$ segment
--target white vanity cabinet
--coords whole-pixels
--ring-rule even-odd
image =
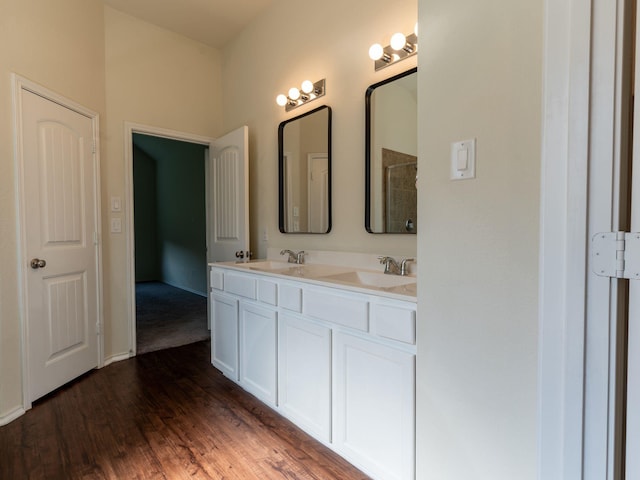
[[[277,354],[276,348],[277,344],[277,318],[275,310],[246,302],[240,301],[239,308],[240,378],[239,383],[248,391],[266,403],[272,405],[276,405],[277,395],[277,372],[276,368]]]
[[[214,265],[210,270],[212,343],[212,363],[227,376],[377,480],[413,480],[415,476],[415,337],[416,302],[362,289],[356,290],[321,280],[300,279],[231,267]]]
[[[211,336],[212,364],[231,379],[237,382],[239,378],[238,335],[238,300],[230,296],[217,293],[213,293],[210,297],[210,301],[211,309],[210,313],[211,321]]]
[[[298,316],[284,313],[280,315],[279,330],[279,366],[278,370],[279,388],[279,405],[282,413],[312,435],[326,443],[331,442],[331,401],[332,337],[330,327],[307,320]]]
[[[256,276],[212,268],[210,272],[211,338],[212,364],[228,377],[269,405],[275,406],[277,398],[277,313],[274,306],[276,302],[276,283]]]
[[[367,466],[367,470],[377,479],[414,479],[415,424],[415,355],[397,348],[339,331],[335,336],[335,368],[334,441],[337,451],[357,465]]]

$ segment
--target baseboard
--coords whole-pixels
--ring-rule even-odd
[[[104,364],[103,366],[105,367],[113,363],[125,360],[131,359],[131,355],[128,351],[127,353],[124,353],[113,355],[104,359]]]
[[[6,425],[15,420],[21,416],[25,414],[25,409],[21,406],[15,408],[6,414],[1,416],[0,417],[0,427]]]

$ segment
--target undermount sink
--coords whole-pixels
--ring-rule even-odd
[[[303,277],[315,279],[320,278],[325,278],[330,275],[334,275],[345,271],[344,267],[320,264],[291,264],[291,268],[278,272],[279,273],[286,275],[298,277]]]
[[[380,288],[389,288],[417,283],[415,277],[394,275],[373,272],[361,271],[351,271],[343,273],[325,276],[324,280],[334,281],[354,285],[359,285]]]
[[[316,264],[297,264],[280,261],[260,260],[243,263],[241,262],[234,264],[239,267],[257,271],[276,273],[281,275],[285,275],[299,277],[317,278],[344,272],[344,267],[337,267],[328,265]]]
[[[267,271],[276,271],[291,268],[293,264],[285,262],[277,261],[270,261],[267,260],[263,261],[259,261],[242,263],[242,262],[236,264],[237,266],[254,270]]]

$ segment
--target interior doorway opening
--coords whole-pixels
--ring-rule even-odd
[[[126,182],[127,188],[123,204],[127,222],[123,229],[126,235],[128,268],[127,279],[129,322],[129,356],[138,355],[138,319],[136,286],[146,280],[150,282],[160,278],[158,287],[170,289],[172,293],[168,294],[152,289],[146,293],[152,298],[146,303],[153,308],[149,314],[153,316],[159,309],[169,317],[168,309],[176,306],[176,315],[185,314],[184,302],[176,300],[176,293],[187,295],[205,304],[205,323],[208,316],[206,260],[207,256],[209,221],[209,155],[215,140],[207,137],[150,126],[126,122],[125,127],[124,144]],[[190,241],[204,246],[204,250],[179,245],[190,242],[181,237],[180,225],[172,225],[170,219],[176,215],[189,218],[192,208],[198,211],[198,221],[204,223],[204,238]],[[158,328],[152,331],[162,345],[144,349],[139,353],[175,346],[177,334],[165,328]],[[189,190],[204,190],[204,200],[190,200],[191,204],[199,202],[197,207],[186,207],[180,196],[181,189],[175,183],[189,183]],[[175,153],[189,151],[187,158],[193,157],[193,162],[187,162],[185,157]],[[160,265],[152,266],[150,259],[161,257]],[[171,164],[167,168],[158,172],[158,163]],[[203,227],[188,229],[193,237]],[[155,318],[156,324],[166,327],[161,318]],[[170,178],[161,181],[165,186],[159,186],[157,177]],[[157,215],[162,216],[165,226],[159,225]],[[203,189],[191,187],[194,182],[201,184]],[[186,256],[191,256],[184,266],[180,263]],[[188,178],[177,182],[173,175]],[[137,215],[134,209],[137,200],[138,206]],[[173,188],[177,193],[169,193]]]
[[[201,146],[204,165],[204,174],[200,173],[204,182],[205,240],[205,254],[201,259],[195,270],[202,269],[205,273],[205,281],[200,277],[208,305],[208,263],[218,261],[233,261],[237,252],[249,250],[248,173],[248,128],[244,125],[216,139],[176,131],[126,122],[125,127],[125,183],[127,187],[124,204],[124,210],[126,221],[124,228],[127,244],[127,257],[128,269],[126,282],[129,325],[129,356],[137,355],[136,274],[136,261],[134,197],[134,133],[165,139],[175,140]],[[167,268],[181,268],[189,276],[189,267],[184,265],[195,263],[178,261],[169,263]],[[174,201],[161,208],[175,209],[177,203]],[[179,216],[188,216],[189,212],[184,209],[178,211]],[[169,248],[176,249],[174,242],[170,242]],[[191,289],[197,293],[204,293],[197,289]]]
[[[205,166],[207,151],[207,145],[140,133],[132,133],[133,168],[136,308],[136,350],[138,354],[187,344],[210,338],[207,326],[206,229],[206,185]]]

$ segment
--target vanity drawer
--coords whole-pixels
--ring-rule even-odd
[[[277,283],[263,279],[258,280],[258,301],[265,303],[270,305],[277,306]]]
[[[369,302],[364,298],[354,296],[336,295],[327,291],[317,290],[309,290],[305,292],[303,303],[303,311],[305,315],[315,318],[363,331],[368,331]]]
[[[302,311],[302,288],[298,286],[286,284],[281,284],[279,291],[279,305],[283,308],[299,313]]]
[[[416,309],[393,304],[375,304],[372,306],[371,323],[371,333],[377,336],[415,345],[416,341],[416,331],[415,327]]]
[[[256,279],[248,276],[238,275],[229,272],[225,274],[224,283],[224,287],[226,292],[255,300],[257,297],[257,287],[256,289],[257,281]]]
[[[222,270],[218,269],[212,268],[209,273],[210,277],[210,288],[218,290],[224,290],[224,274]]]

